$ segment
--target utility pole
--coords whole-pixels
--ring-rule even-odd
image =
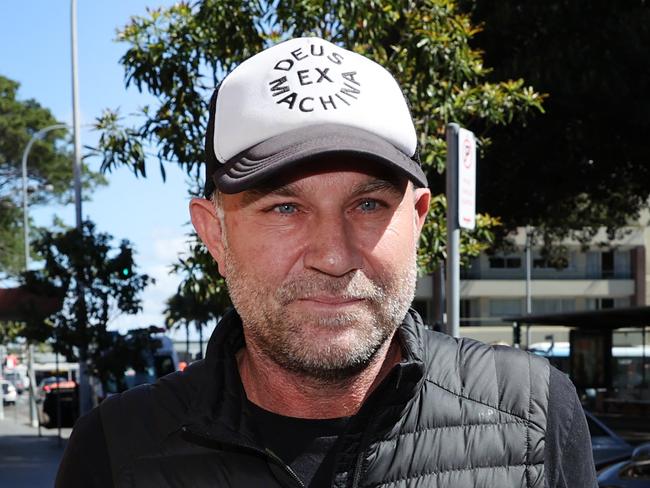
[[[4,370],[5,350],[5,346],[0,344],[0,379],[4,379]],[[4,406],[4,392],[2,386],[0,386],[0,420],[5,419]]]
[[[77,47],[77,0],[71,0],[71,50],[72,82],[73,116],[74,151],[74,177],[76,229],[82,235],[81,177],[81,146],[78,74],[77,62],[78,58]],[[79,385],[79,414],[82,415],[90,410],[92,406],[90,387],[86,364],[86,351],[80,351],[78,379]],[[86,311],[83,282],[81,276],[77,276],[78,299],[80,303],[81,319],[84,323],[82,327],[86,327],[85,320]]]
[[[81,195],[81,146],[80,123],[79,98],[78,81],[77,56],[77,15],[76,0],[71,0],[71,23],[72,63],[72,88],[73,110],[74,159],[74,182],[75,204],[76,228],[81,232],[82,220]]]
[[[29,385],[30,401],[30,422],[33,427],[39,427],[39,438],[40,436],[40,423],[38,417],[36,405],[36,385],[34,371],[34,348],[33,344],[29,344],[28,349],[28,371],[29,379],[30,387]]]
[[[526,315],[530,315],[532,312],[532,305],[531,276],[532,260],[531,253],[532,239],[531,232],[528,226],[526,226],[525,256],[526,266],[526,285],[525,289],[526,297]],[[529,348],[531,343],[531,328],[529,323],[527,323],[526,334],[526,347]]]
[[[25,271],[29,271],[30,261],[30,246],[29,229],[28,206],[28,188],[27,167],[28,157],[34,143],[49,132],[55,130],[68,128],[67,124],[54,124],[40,130],[33,135],[30,139],[22,154],[22,184],[23,222],[24,244],[24,251]],[[33,345],[29,345],[29,369],[28,371],[30,384],[29,387],[30,423],[34,427],[38,426],[40,431],[40,423],[37,417],[35,389],[35,379],[33,373]]]

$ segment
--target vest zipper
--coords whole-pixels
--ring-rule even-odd
[[[300,488],[306,488],[302,481],[292,469],[274,453],[269,449],[265,449],[264,453],[266,453],[268,457],[275,461],[278,465],[282,467],[289,476],[297,483]]]
[[[352,488],[358,488],[360,482],[363,459],[373,428],[378,421],[378,415],[372,415],[365,428],[360,442],[359,451],[357,457],[353,474],[353,479]],[[401,382],[403,370],[400,367],[397,371],[397,377],[395,387],[397,391]],[[376,395],[380,388],[385,386],[381,385],[372,395]]]
[[[206,447],[221,450],[225,450],[245,452],[259,456],[271,461],[282,469],[296,484],[300,488],[305,488],[304,483],[291,468],[274,453],[268,449],[262,449],[248,445],[225,442],[204,434],[200,434],[190,430],[184,426],[181,429],[184,434],[189,437],[194,437],[199,439],[198,443]]]
[[[359,450],[357,457],[353,474],[353,479],[352,488],[358,488],[360,482],[363,459],[367,446],[372,430],[376,422],[376,416],[372,416],[363,432],[362,437],[360,441]]]

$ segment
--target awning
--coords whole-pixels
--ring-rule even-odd
[[[7,321],[20,321],[35,317],[46,317],[58,311],[62,305],[62,301],[61,297],[35,295],[20,287],[14,288],[0,289],[0,320]]]
[[[563,326],[590,329],[606,329],[629,328],[650,326],[650,306],[632,307],[561,313],[550,314],[528,315],[503,318],[502,320],[506,322],[516,322],[520,324],[532,325]]]

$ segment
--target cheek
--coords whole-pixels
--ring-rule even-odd
[[[255,276],[260,282],[275,282],[284,278],[290,271],[298,259],[298,246],[290,239],[262,232],[250,228],[245,232],[234,232],[228,236],[229,251],[239,266],[250,276]]]
[[[401,216],[396,213],[394,217],[384,229],[380,239],[377,240],[375,246],[370,250],[370,258],[376,266],[393,268],[402,267],[407,263],[414,259],[416,240],[415,223],[413,217],[406,212],[402,212]]]

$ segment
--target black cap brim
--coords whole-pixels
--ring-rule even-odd
[[[427,187],[427,179],[419,163],[383,139],[362,129],[334,124],[326,124],[305,127],[275,136],[252,147],[228,161],[211,176],[207,174],[205,191],[206,197],[210,195],[216,186],[221,192],[229,194],[236,193],[253,188],[265,180],[297,165],[308,164],[309,160],[316,161],[326,156],[347,156],[353,159],[376,162],[408,178],[418,187]]]

